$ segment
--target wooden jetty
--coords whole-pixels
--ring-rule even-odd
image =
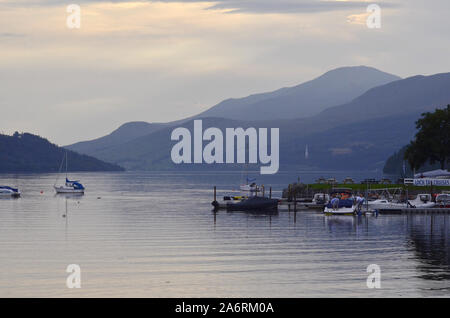
[[[381,214],[413,214],[411,213],[418,214],[435,214],[450,213],[450,208],[400,208],[402,209],[390,210],[382,210],[384,209],[379,210],[380,215]]]

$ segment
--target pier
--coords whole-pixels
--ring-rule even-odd
[[[318,204],[313,202],[311,198],[296,198],[296,192],[289,186],[290,193],[292,194],[290,198],[273,198],[273,199],[278,200],[278,210],[284,212],[305,212],[309,210],[320,212],[322,212],[326,204]],[[361,212],[364,214],[368,213],[391,214],[443,214],[450,213],[450,207],[416,208],[412,207],[408,208],[390,209],[379,209],[378,211],[366,210],[363,207]],[[238,201],[248,197],[234,196],[230,196],[226,201],[218,202],[217,199],[217,189],[214,185],[214,198],[213,204],[216,210],[229,210],[232,206],[234,202],[232,201]],[[259,192],[261,198],[266,198],[264,187],[263,185],[254,192],[253,197],[258,197]],[[268,199],[272,199],[272,193],[272,189],[270,186]]]
[[[450,208],[402,208],[404,209],[394,210],[380,210],[379,213],[382,214],[413,214],[411,213],[420,214],[439,214],[450,213]]]

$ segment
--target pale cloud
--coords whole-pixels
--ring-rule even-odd
[[[119,5],[123,8],[135,7],[147,3],[164,3],[168,4],[173,3],[189,4],[198,3],[206,3],[209,5],[205,8],[212,10],[218,9],[228,13],[232,12],[263,13],[308,13],[336,11],[361,8],[369,2],[369,0],[212,0],[208,1],[202,0],[112,0],[77,0],[77,4],[90,4],[101,3],[105,4],[110,3]],[[56,0],[0,0],[0,5],[9,6],[51,6],[60,5],[62,1]],[[377,1],[377,4],[381,4],[385,7],[392,7],[393,3],[386,1]]]
[[[370,14],[371,13],[363,13],[359,14],[354,14],[347,16],[347,22],[351,24],[364,25],[366,25],[366,22]]]
[[[58,1],[0,0],[0,107],[2,112],[0,127],[7,132],[18,130],[38,133],[61,145],[106,134],[124,122],[133,120],[168,121],[191,116],[228,97],[238,97],[298,84],[338,66],[366,64],[402,76],[450,71],[450,49],[445,37],[449,32],[449,22],[444,19],[436,20],[435,15],[445,11],[450,2],[438,0],[426,10],[426,4],[420,0],[381,2],[383,13],[383,27],[379,30],[370,30],[362,25],[368,1],[322,1],[304,0],[218,1],[212,2],[190,1],[72,1],[80,4],[82,9],[81,30],[71,30],[66,27],[66,5]]]

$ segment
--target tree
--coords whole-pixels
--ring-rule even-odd
[[[410,164],[413,169],[418,169],[426,163],[433,164],[437,162],[441,165],[441,169],[445,169],[446,165],[450,162],[450,104],[447,108],[439,109],[432,113],[429,112],[423,113],[421,118],[416,123],[416,127],[418,131],[413,141],[408,146],[405,153],[405,158]]]

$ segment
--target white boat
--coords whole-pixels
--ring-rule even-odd
[[[324,214],[329,215],[353,215],[357,213],[357,207],[352,197],[348,199],[339,199],[339,204],[337,204],[336,208],[331,202],[331,201],[325,206],[324,210]]]
[[[443,194],[439,194],[436,198],[436,205],[441,208],[443,208],[450,207],[450,194],[445,193]]]
[[[406,208],[433,208],[437,203],[433,202],[430,194],[419,194],[414,200],[410,200],[406,202],[393,202],[386,199],[381,199],[370,201],[366,204],[363,205],[364,209],[367,205],[367,209],[371,211],[380,210],[400,210]]]
[[[21,193],[20,192],[17,188],[13,188],[8,186],[0,186],[0,197],[20,197]]]
[[[321,193],[316,193],[313,198],[312,200],[312,204],[318,205],[320,204],[324,205],[325,204],[329,201],[330,201],[330,197],[329,194]]]
[[[58,178],[56,180],[54,186],[56,193],[61,194],[84,194],[85,189],[83,185],[78,181],[72,181],[67,178],[67,150],[66,152],[60,167],[60,171],[65,158],[66,168],[66,173],[65,184],[60,186],[56,186],[56,185]]]
[[[256,192],[257,188],[257,187],[256,183],[252,183],[250,184],[246,184],[240,185],[240,189],[241,191],[252,192]]]
[[[59,193],[79,194],[84,194],[84,190],[85,190],[84,186],[78,181],[71,181],[66,178],[66,180],[65,185],[59,186],[54,186],[56,192]]]
[[[415,200],[410,200],[409,203],[410,207],[415,208],[433,208],[436,204],[436,203],[432,201],[432,197],[431,194],[418,194]]]
[[[331,207],[326,206],[324,210],[324,214],[329,215],[355,215],[356,213],[356,206],[348,207],[342,207],[335,209]]]
[[[246,182],[245,184],[241,183],[240,187],[240,190],[246,192],[256,192],[257,190],[257,185],[254,181],[256,180],[254,179],[249,179],[248,174],[248,164],[246,164],[245,167],[246,178]],[[242,175],[241,177],[241,181],[242,183]]]
[[[364,208],[368,208],[366,209],[370,211],[381,210],[395,210],[405,208],[407,204],[403,203],[393,202],[386,199],[379,199],[372,201],[368,201],[367,204],[364,204]]]

